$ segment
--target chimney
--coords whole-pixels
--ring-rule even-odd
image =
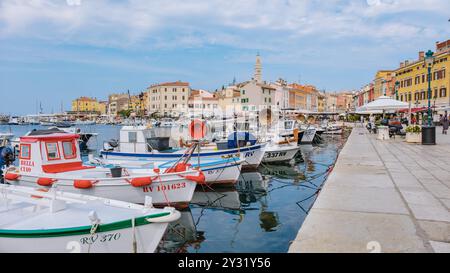
[[[404,62],[400,62],[400,68],[403,68],[404,66]]]
[[[424,59],[425,53],[423,52],[425,51],[419,51],[419,61],[425,60]]]
[[[405,60],[404,64],[406,65],[404,66],[408,66],[409,62],[408,60]]]

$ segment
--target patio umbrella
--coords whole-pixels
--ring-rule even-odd
[[[396,100],[391,98],[392,97],[385,96],[381,96],[377,98],[377,99],[358,108],[358,111],[367,111],[365,112],[374,111],[381,111],[398,110],[406,108],[408,108],[408,103]]]

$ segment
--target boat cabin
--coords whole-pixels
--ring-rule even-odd
[[[80,154],[79,146],[77,141],[79,137],[79,134],[57,133],[52,134],[42,135],[23,136],[20,138],[19,157],[19,165],[21,173],[36,174],[43,173],[58,173],[70,171],[74,171],[89,168],[88,166],[83,166]]]
[[[143,153],[150,152],[154,149],[159,151],[164,150],[170,149],[169,144],[169,137],[156,137],[154,133],[149,129],[145,126],[123,126],[120,131],[120,137],[119,146],[120,152],[127,153]]]

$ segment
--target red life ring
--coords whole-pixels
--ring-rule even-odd
[[[38,178],[37,183],[38,185],[43,186],[52,186],[52,185],[56,180],[57,182],[57,179],[49,178],[45,178],[41,177],[43,178]]]
[[[21,174],[15,173],[6,173],[4,176],[5,180],[7,180],[14,181],[19,179],[20,175]]]
[[[150,177],[141,177],[137,178],[134,178],[129,181],[130,184],[135,187],[141,187],[150,185],[152,182],[152,178]]]
[[[89,180],[74,180],[74,187],[80,189],[88,189],[93,187],[96,182],[97,181]]]
[[[189,125],[189,133],[192,139],[198,140],[204,138],[206,134],[206,124],[200,120],[198,119],[194,119]]]

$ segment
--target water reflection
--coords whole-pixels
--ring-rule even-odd
[[[286,252],[289,246],[289,242],[294,239],[309,210],[329,173],[330,166],[334,164],[339,151],[345,142],[348,133],[344,131],[344,136],[324,137],[324,142],[319,145],[301,145],[302,160],[286,165],[263,165],[255,172],[242,173],[235,186],[226,188],[210,188],[206,186],[198,188],[194,196],[193,202],[189,207],[181,212],[181,217],[178,221],[171,223],[159,247],[159,252]],[[118,137],[120,127],[97,125],[88,129],[99,134],[97,141],[100,149],[103,141]],[[12,127],[15,136],[22,135],[33,128],[17,127]]]
[[[190,209],[188,207],[186,210],[180,211],[181,215],[180,219],[170,224],[162,240],[159,245],[158,252],[180,253],[184,253],[188,252],[187,249],[189,247],[196,249],[200,246],[201,242],[205,240],[204,233],[203,231],[197,231],[195,223]]]
[[[239,198],[239,194],[235,187],[219,187],[211,188],[206,186],[202,186],[204,187],[197,188],[191,201],[191,204],[207,208],[213,209],[215,208],[230,211],[240,211],[241,205]]]

